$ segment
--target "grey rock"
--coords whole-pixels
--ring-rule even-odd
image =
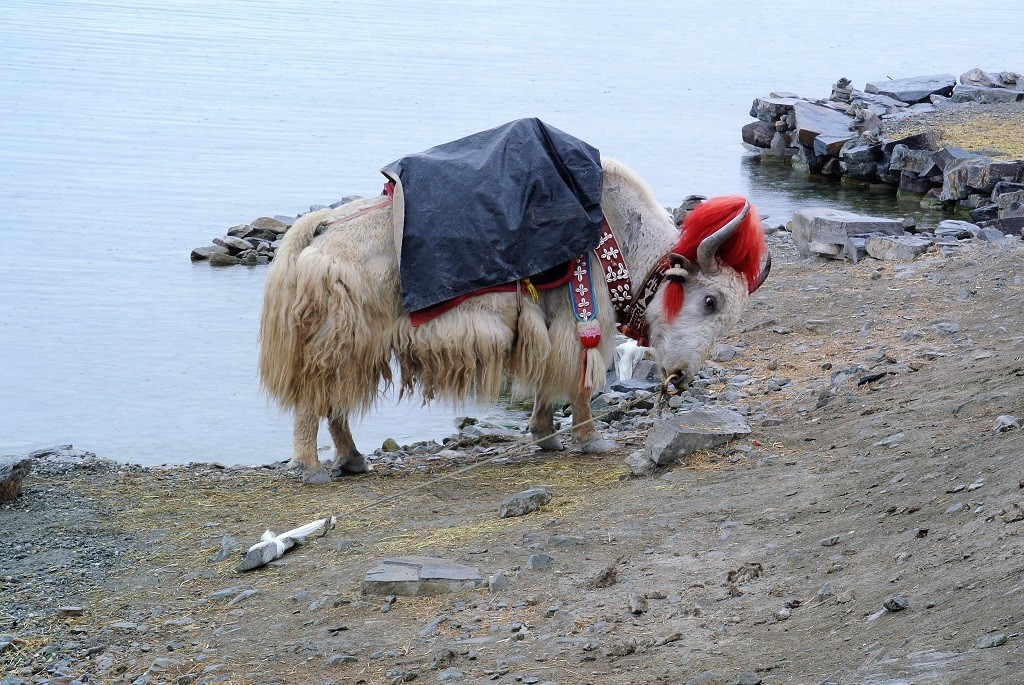
[[[552,490],[542,487],[534,487],[515,494],[503,501],[499,511],[499,518],[522,516],[538,510],[544,505],[550,502],[554,494]]]
[[[660,387],[660,382],[652,380],[632,379],[620,380],[614,382],[609,385],[609,389],[614,392],[627,393],[640,390],[641,391],[652,392],[657,391]]]
[[[208,258],[209,262],[212,266],[227,266],[240,264],[242,262],[237,257],[224,253],[211,253]]]
[[[496,594],[505,590],[508,588],[508,581],[503,572],[498,572],[488,577],[487,581],[489,590],[492,594]]]
[[[832,584],[829,582],[825,582],[819,589],[816,594],[817,600],[820,601],[830,597],[834,596],[835,594]]]
[[[327,666],[335,666],[358,661],[356,656],[345,654],[334,654],[327,658]]]
[[[957,83],[956,76],[949,74],[940,74],[891,80],[871,82],[866,85],[865,90],[868,93],[884,95],[901,101],[910,104],[929,101],[929,97],[935,94],[949,97]]]
[[[934,158],[935,153],[929,150],[913,150],[903,144],[897,144],[892,152],[889,165],[890,170],[907,171],[922,176],[929,175],[937,170]]]
[[[982,240],[988,242],[996,242],[1004,238],[1006,234],[996,228],[990,227],[986,227],[979,230],[978,237]]]
[[[859,134],[853,131],[844,133],[824,133],[820,134],[814,138],[813,145],[814,152],[818,155],[833,157],[838,157],[845,145],[853,141],[859,137]]]
[[[0,501],[10,501],[20,496],[23,490],[23,479],[31,472],[32,462],[30,457],[11,456],[0,456]]]
[[[776,133],[775,125],[764,121],[758,120],[749,123],[742,127],[741,134],[743,142],[758,148],[769,148]]]
[[[680,413],[671,419],[658,421],[653,426],[648,435],[644,451],[649,455],[650,460],[659,465],[665,465],[684,458],[697,450],[708,449],[725,444],[742,435],[747,435],[752,431],[740,414],[724,409],[707,409]]]
[[[907,171],[901,172],[898,184],[898,188],[901,196],[910,195],[924,195],[932,189],[933,185],[931,181],[928,177],[922,177]]]
[[[780,97],[774,95],[764,98],[758,98],[754,100],[750,112],[750,116],[771,124],[773,124],[793,111],[795,104],[802,101],[796,97]]]
[[[190,257],[192,262],[208,260],[213,253],[225,254],[229,254],[229,250],[227,247],[219,245],[212,245],[208,246],[198,247],[192,250]]]
[[[1024,216],[1024,190],[1016,190],[1018,191],[1004,192],[997,197],[996,202],[998,208],[998,218],[1007,218]],[[1003,182],[996,185],[1005,185]]]
[[[256,589],[247,589],[243,590],[230,600],[227,604],[228,607],[234,606],[260,593],[260,590]]]
[[[992,648],[1003,645],[1007,642],[1007,636],[1003,634],[997,634],[995,635],[990,635],[979,638],[977,643],[979,649],[983,649]]]
[[[1013,72],[1003,72],[999,74],[993,74],[985,71],[979,68],[974,68],[960,75],[959,80],[960,84],[977,87],[996,88],[1002,88],[1019,87],[1019,80],[1021,76]]]
[[[867,254],[877,259],[888,261],[911,261],[928,250],[933,242],[921,237],[905,236],[873,236],[868,239],[866,247]]]
[[[556,534],[549,537],[547,541],[547,546],[554,548],[566,548],[576,546],[582,546],[586,545],[586,540],[582,537],[567,535]]]
[[[840,536],[834,535],[827,538],[822,539],[820,542],[821,545],[827,547],[835,546],[839,542]]]
[[[1013,103],[1024,99],[1024,92],[1002,88],[982,87],[959,84],[952,90],[951,99],[953,103],[967,103],[971,102],[981,104]]]
[[[937,165],[943,171],[953,163],[968,159],[982,159],[982,155],[968,151],[961,147],[955,146],[945,146],[935,154],[934,158]]]
[[[891,235],[903,235],[905,226],[901,220],[867,216],[830,208],[813,207],[799,210],[794,214],[792,235],[798,253],[805,257],[816,254],[841,255],[852,236],[876,233]]]
[[[951,514],[959,512],[963,510],[965,506],[962,502],[958,502],[949,506],[945,511],[946,514]]]
[[[725,682],[720,675],[712,671],[708,671],[686,682],[685,685],[724,685]]]
[[[997,219],[987,223],[986,228],[994,228],[1002,232],[1007,235],[1012,235],[1021,236],[1024,231],[1024,217],[1008,217]]]
[[[642,594],[635,592],[630,592],[627,601],[627,607],[630,613],[636,615],[640,615],[647,612],[649,608],[648,600]]]
[[[760,676],[753,672],[742,672],[737,679],[735,685],[761,685],[762,681]]]
[[[844,113],[831,108],[818,105],[803,101],[799,101],[794,104],[793,109],[795,115],[797,139],[804,146],[813,147],[816,138],[821,135],[830,136],[834,138],[844,138],[843,143],[857,136],[849,131],[854,119]],[[837,155],[843,144],[839,144],[835,151]]]
[[[288,229],[290,225],[278,219],[273,217],[261,217],[250,223],[250,227],[260,229],[271,231],[276,234],[284,234]]]
[[[1021,426],[1017,419],[1009,415],[1001,415],[997,417],[994,428],[994,432],[999,433],[1007,432],[1013,430],[1019,430]]]
[[[642,450],[637,450],[628,455],[625,461],[632,475],[638,477],[648,476],[654,472],[657,466],[650,456],[649,452]]]
[[[226,236],[213,239],[214,244],[220,246],[227,248],[233,254],[237,255],[238,253],[253,249],[255,247],[254,244],[244,239],[233,236]]]
[[[450,559],[422,556],[405,556],[387,559],[367,572],[364,576],[361,587],[363,594],[411,596],[433,596],[463,589],[472,589],[483,585],[484,578],[478,569],[462,565]]]
[[[223,535],[220,547],[210,558],[210,562],[217,563],[226,560],[236,552],[240,547],[239,541],[235,538],[229,535]]]
[[[891,612],[897,612],[905,610],[909,606],[909,602],[905,597],[899,596],[890,596],[882,603],[885,609]]]
[[[424,638],[432,637],[437,634],[442,623],[450,618],[450,616],[446,614],[436,617],[417,632],[417,637]]]
[[[530,556],[527,560],[527,567],[532,570],[541,570],[548,567],[553,561],[553,557],[545,553],[538,553]]]
[[[437,682],[441,683],[456,682],[461,681],[464,675],[458,668],[450,667],[439,672],[437,676]]]
[[[967,239],[973,237],[979,228],[976,224],[960,220],[944,220],[938,224],[934,232],[937,237],[952,237],[958,239]]]
[[[1024,164],[1023,160],[999,161],[981,157],[970,157],[948,163],[944,169],[943,185],[940,199],[944,201],[959,200],[964,199],[973,192],[990,193],[998,182],[1016,182],[1020,177]]]

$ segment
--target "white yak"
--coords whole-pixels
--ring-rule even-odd
[[[294,412],[294,452],[290,466],[299,469],[305,482],[324,482],[335,476],[368,470],[349,429],[349,416],[367,413],[392,379],[392,362],[397,362],[402,393],[417,390],[427,400],[494,400],[507,380],[536,395],[529,430],[542,449],[557,450],[564,448],[554,429],[552,402],[572,402],[573,437],[583,452],[606,452],[615,446],[589,423],[591,389],[600,390],[613,357],[616,313],[598,267],[594,271],[594,292],[602,338],[593,352],[600,364],[586,363],[567,286],[540,292],[537,301],[519,291],[481,294],[416,327],[403,308],[390,198],[370,198],[304,215],[288,231],[267,276],[261,320],[259,370],[264,388],[285,408]],[[633,330],[652,348],[667,383],[682,388],[697,374],[718,336],[737,322],[750,294],[763,282],[770,266],[759,218],[742,197],[715,198],[697,207],[687,218],[681,233],[642,178],[616,160],[603,159],[601,208],[620,248],[634,294],[631,313],[640,330]],[[320,420],[326,416],[336,450],[330,474],[317,457],[316,441]]]

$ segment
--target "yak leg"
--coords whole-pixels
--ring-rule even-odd
[[[331,474],[334,478],[348,474],[363,473],[370,470],[363,455],[357,449],[350,430],[347,415],[343,414],[329,418],[328,424],[330,433],[334,443],[336,455],[332,465]]]
[[[289,467],[298,470],[304,483],[319,484],[329,482],[330,477],[325,467],[320,463],[317,452],[317,440],[320,418],[315,412],[303,409],[296,409],[295,414],[293,439],[294,451]]]
[[[564,449],[562,442],[555,433],[553,422],[553,407],[547,398],[538,393],[535,397],[533,412],[529,424],[530,433],[539,447],[544,450],[559,451]]]
[[[573,423],[572,434],[579,444],[583,453],[604,453],[615,449],[615,443],[603,437],[601,433],[595,428],[590,403],[589,392],[581,389],[574,396],[572,402],[572,411]]]

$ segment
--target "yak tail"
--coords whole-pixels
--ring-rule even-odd
[[[263,386],[286,409],[303,408],[327,416],[332,412],[367,411],[376,398],[381,376],[390,381],[389,313],[378,288],[370,288],[357,266],[337,260],[317,249],[307,250],[327,216],[326,212],[318,212],[301,217],[286,235],[267,276],[260,325],[259,373]]]

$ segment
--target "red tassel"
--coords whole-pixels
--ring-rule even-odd
[[[669,280],[664,287],[663,311],[667,322],[671,324],[675,317],[681,310],[684,298],[684,289],[682,284],[678,282]]]

